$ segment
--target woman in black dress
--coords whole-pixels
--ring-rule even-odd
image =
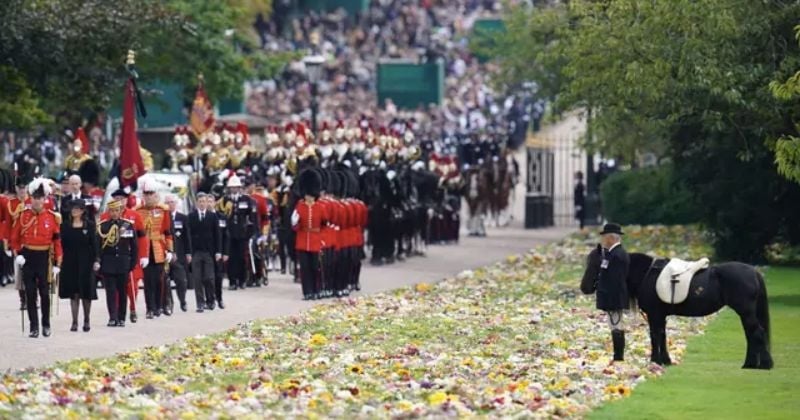
[[[96,238],[94,221],[87,218],[84,200],[74,200],[70,202],[71,207],[69,220],[63,220],[61,230],[61,239],[64,252],[59,288],[59,298],[71,300],[72,320],[71,331],[77,331],[79,306],[82,300],[84,317],[83,331],[87,333],[90,329],[90,319],[91,300],[97,300],[96,281],[92,270],[96,251],[95,244]]]

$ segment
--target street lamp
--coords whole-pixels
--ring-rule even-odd
[[[311,120],[312,126],[312,131],[316,136],[317,130],[317,123],[318,103],[317,99],[318,93],[318,84],[322,76],[322,66],[324,62],[324,57],[320,55],[312,55],[304,58],[303,61],[309,81],[311,84],[311,106],[312,116]]]

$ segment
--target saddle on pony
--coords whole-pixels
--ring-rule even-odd
[[[659,298],[664,302],[670,304],[678,304],[684,302],[688,296],[691,280],[697,272],[707,269],[710,263],[708,258],[703,258],[696,261],[686,261],[678,259],[670,259],[659,275],[656,281],[656,291]]]

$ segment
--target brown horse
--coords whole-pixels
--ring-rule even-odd
[[[513,179],[513,175],[507,158],[504,153],[503,156],[496,157],[489,163],[491,182],[492,187],[490,193],[488,206],[491,217],[496,227],[507,226],[510,221],[505,214],[509,207],[512,188],[514,184]]]
[[[466,168],[464,173],[465,181],[465,185],[464,196],[466,200],[469,214],[468,226],[469,236],[486,236],[485,224],[484,220],[490,205],[492,193],[492,185],[491,174],[487,165],[483,164]]]

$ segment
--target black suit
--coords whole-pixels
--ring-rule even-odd
[[[199,310],[213,305],[215,300],[220,301],[222,296],[215,291],[216,263],[215,265],[216,255],[222,254],[222,233],[218,214],[211,211],[205,211],[202,221],[200,218],[200,212],[196,209],[188,217],[188,226],[191,245],[192,261],[191,265],[197,306]]]
[[[138,251],[136,230],[131,222],[121,219],[116,220],[110,219],[99,224],[97,228],[98,237],[96,243],[97,249],[95,254],[100,265],[99,272],[103,275],[106,291],[107,305],[111,321],[125,321],[127,294],[127,282],[130,273],[138,262]]]
[[[185,299],[187,287],[187,267],[186,256],[191,255],[192,249],[191,228],[186,215],[178,212],[174,212],[171,217],[174,254],[174,258],[170,265],[170,278],[175,282],[178,299],[182,306],[185,304]],[[172,297],[171,288],[170,290],[170,300]]]
[[[597,309],[608,311],[614,311],[628,309],[630,305],[627,288],[627,280],[630,262],[628,255],[621,244],[616,246],[610,251],[604,250],[604,261],[601,265],[601,269],[596,292],[596,301]]]
[[[226,246],[229,258],[228,273],[229,282],[232,288],[244,288],[246,279],[248,275],[246,255],[248,251],[248,240],[258,232],[258,220],[257,207],[255,201],[247,195],[241,194],[237,197],[228,197],[224,198],[221,205],[227,215],[227,238]]]

